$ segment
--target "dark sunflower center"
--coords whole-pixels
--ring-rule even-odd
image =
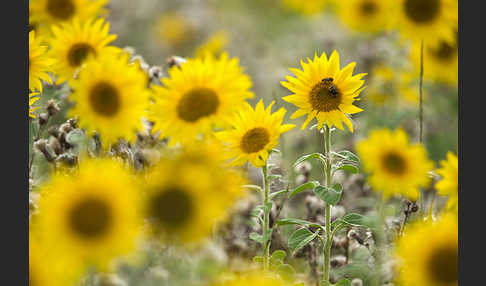
[[[451,285],[453,283],[458,281],[458,256],[457,247],[450,246],[446,246],[438,249],[430,256],[428,263],[429,270],[431,279],[439,283],[436,284],[440,284]]]
[[[219,99],[217,95],[213,90],[206,88],[195,88],[184,94],[180,100],[177,107],[177,112],[179,117],[183,120],[191,123],[195,122],[204,117],[210,116],[216,112],[219,106]]]
[[[111,117],[115,115],[119,112],[121,105],[120,96],[118,91],[112,84],[105,82],[100,82],[94,86],[91,90],[90,95],[90,102],[93,109],[97,113],[102,116]]]
[[[71,18],[75,13],[75,6],[72,2],[71,0],[48,0],[47,2],[47,6],[46,8],[48,12],[52,17],[62,20],[67,20]]]
[[[332,78],[326,78],[321,81],[315,85],[312,89],[310,93],[310,102],[314,110],[328,112],[333,110],[337,110],[341,102],[342,96],[341,92],[338,89],[336,85],[332,83]]]
[[[72,231],[77,235],[83,237],[81,238],[90,239],[97,238],[106,234],[111,226],[112,222],[112,214],[110,208],[105,201],[97,198],[87,198],[76,204],[71,210],[69,214],[69,221]]]
[[[79,43],[72,46],[68,53],[68,58],[69,64],[73,67],[77,67],[81,65],[87,57],[91,54],[95,54],[95,50],[92,46],[85,43]]]
[[[184,224],[192,217],[194,210],[194,204],[190,195],[183,190],[176,187],[173,187],[168,189],[164,189],[154,195],[149,204],[149,214],[152,219],[161,226],[170,227],[176,227]]]
[[[260,151],[268,144],[270,140],[270,136],[267,130],[261,127],[257,127],[246,132],[242,138],[240,145],[241,149],[246,153],[252,153]]]
[[[415,22],[422,24],[423,23],[429,22],[433,20],[437,17],[440,12],[440,0],[406,0],[404,4],[405,12],[408,17]]]
[[[430,49],[431,53],[437,57],[439,59],[445,61],[452,59],[456,53],[456,47],[447,43],[448,42],[441,42],[441,43],[437,49]]]
[[[360,5],[360,10],[362,15],[369,16],[370,16],[376,13],[378,9],[378,7],[375,2],[371,1],[363,1]]]
[[[402,174],[406,169],[406,162],[402,156],[398,154],[394,153],[388,153],[390,154],[386,154],[383,158],[383,165],[387,171],[388,171],[395,174]]]

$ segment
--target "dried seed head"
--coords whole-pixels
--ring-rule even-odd
[[[72,124],[67,123],[63,123],[59,128],[59,131],[62,133],[66,133],[66,134],[73,130],[74,128],[70,125]]]
[[[58,155],[62,153],[62,147],[60,141],[55,137],[50,137],[49,140],[49,145],[54,152]]]
[[[43,125],[47,124],[47,123],[49,119],[49,114],[47,113],[41,113],[38,117],[38,119],[39,125],[43,126]]]
[[[55,115],[58,111],[59,113],[60,109],[58,105],[55,101],[51,99],[47,103],[46,109],[50,117],[51,116]]]
[[[49,126],[48,133],[49,135],[54,137],[57,138],[59,137],[59,131],[57,126],[51,126],[50,128]]]
[[[47,161],[49,162],[53,162],[55,158],[53,154],[51,154],[47,148],[47,145],[48,143],[46,139],[41,139],[34,142],[34,148],[43,154]]]
[[[58,162],[60,162],[66,165],[67,166],[72,167],[76,165],[78,160],[77,156],[73,154],[69,154],[65,153],[60,155],[56,158],[57,163]]]
[[[74,128],[72,129],[77,128],[77,119],[75,118],[70,118],[72,119],[68,119],[66,122],[72,126],[70,127]]]
[[[331,257],[330,263],[333,268],[342,266],[346,264],[346,257],[343,255],[338,255]]]

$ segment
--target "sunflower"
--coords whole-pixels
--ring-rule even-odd
[[[118,48],[112,47],[106,47],[109,43],[114,41],[117,37],[116,35],[109,35],[109,23],[102,19],[91,19],[81,22],[77,17],[71,21],[60,24],[62,25],[52,27],[53,35],[50,44],[51,48],[50,53],[51,57],[55,60],[53,67],[54,73],[58,76],[57,83],[61,84],[68,80],[72,79],[75,73],[89,56],[102,57],[103,53],[111,52],[114,53],[118,51]]]
[[[211,234],[215,225],[227,218],[229,211],[236,201],[242,194],[243,179],[238,173],[222,166],[221,161],[214,159],[215,149],[206,147],[202,143],[202,148],[190,148],[174,156],[163,159],[146,174],[143,186],[145,190],[144,212],[151,226],[152,234],[163,241],[187,247],[195,246]]]
[[[77,17],[81,20],[86,20],[97,16],[105,12],[103,7],[109,0],[30,0],[29,5],[29,24],[35,24],[38,29],[46,30],[47,34],[51,25],[69,21]]]
[[[269,273],[260,272],[256,271],[252,271],[248,273],[238,274],[230,273],[223,275],[215,282],[208,284],[211,286],[282,286],[289,285],[280,279],[276,276]]]
[[[29,90],[33,92],[37,90],[42,93],[42,80],[47,82],[52,85],[52,81],[47,72],[51,72],[52,59],[48,56],[48,47],[41,44],[41,40],[37,37],[36,39],[35,31],[29,31],[29,36]]]
[[[306,127],[312,119],[317,118],[318,126],[319,130],[325,122],[329,127],[334,126],[344,131],[342,121],[346,124],[351,132],[353,132],[353,125],[348,116],[362,111],[362,109],[353,105],[354,102],[365,87],[361,87],[365,81],[360,79],[367,74],[363,73],[351,76],[356,63],[352,62],[342,69],[340,69],[340,63],[338,51],[333,51],[328,61],[326,54],[324,52],[319,58],[316,53],[313,61],[307,57],[307,64],[301,59],[301,64],[303,71],[295,68],[290,69],[297,77],[286,76],[287,82],[282,81],[281,84],[295,94],[284,97],[282,99],[297,106],[298,110],[291,115],[291,119],[297,118],[307,114],[307,118],[303,124],[302,129]]]
[[[124,52],[119,54],[106,54],[102,57],[89,59],[85,63],[77,78],[72,81],[74,92],[70,95],[70,99],[75,102],[75,106],[70,111],[70,116],[79,117],[79,125],[90,133],[98,131],[105,147],[122,137],[131,142],[136,136],[136,130],[142,127],[142,118],[145,114],[149,101],[150,91],[146,86],[148,76],[140,69],[138,65],[129,63],[129,54]]]
[[[308,16],[318,14],[322,12],[325,8],[328,2],[328,0],[307,0],[303,1],[301,0],[281,0],[282,5],[286,8],[290,10],[292,10]]]
[[[341,20],[350,28],[357,31],[374,33],[384,31],[382,30],[388,26],[389,19],[391,19],[390,11],[392,11],[391,6],[394,2],[387,0],[349,0],[345,1],[336,1],[337,12]]]
[[[453,86],[457,85],[458,79],[458,53],[457,40],[451,43],[443,40],[440,40],[438,44],[434,45],[424,42],[424,78],[448,84]],[[415,42],[412,47],[410,57],[410,59],[414,64],[418,71],[420,67],[420,43]]]
[[[366,91],[366,98],[373,102],[375,105],[382,106],[390,101],[394,92],[394,87],[397,76],[395,72],[389,67],[384,65],[379,65],[374,67],[371,74],[371,82],[370,86]]]
[[[360,141],[357,145],[357,150],[363,162],[364,170],[372,174],[369,179],[370,185],[377,191],[382,191],[385,198],[395,195],[401,194],[412,199],[417,199],[420,187],[425,187],[429,181],[428,173],[433,167],[433,163],[427,159],[427,154],[423,145],[419,144],[410,145],[408,136],[403,129],[398,129],[393,132],[388,129],[380,129],[372,131],[367,139]]]
[[[224,32],[221,31],[211,36],[206,42],[199,46],[197,48],[194,54],[196,58],[197,57],[202,58],[208,55],[216,56],[216,57],[220,55],[226,46],[228,42],[228,35]]]
[[[93,265],[105,270],[114,259],[130,254],[136,246],[136,241],[140,235],[142,219],[140,209],[139,191],[136,184],[128,171],[119,163],[111,159],[87,159],[79,163],[79,172],[69,175],[60,172],[53,175],[52,179],[40,189],[38,228],[41,237],[47,248],[54,252],[59,261],[76,263],[80,262],[86,265]]]
[[[407,285],[422,286],[458,286],[458,227],[457,218],[451,215],[447,215],[437,221],[418,222],[408,227],[405,233],[397,242],[395,254],[399,261],[399,266],[398,285],[409,286]]]
[[[189,59],[179,67],[174,65],[168,72],[170,77],[161,79],[163,86],[154,86],[155,96],[155,103],[150,106],[150,117],[155,123],[154,130],[160,129],[163,135],[170,137],[169,143],[173,145],[179,142],[184,143],[193,140],[202,134],[209,134],[215,126],[222,126],[228,117],[245,104],[245,99],[253,97],[253,93],[249,89],[252,85],[250,77],[244,74],[239,66],[237,58],[229,59],[227,53],[223,53],[219,58],[209,56],[202,58]]]
[[[248,161],[257,168],[265,165],[270,151],[277,146],[280,135],[296,126],[293,124],[282,124],[286,111],[283,107],[272,115],[271,110],[274,103],[273,101],[265,110],[263,100],[260,100],[254,109],[248,104],[236,113],[234,117],[230,120],[233,129],[215,133],[215,135],[220,141],[228,143],[230,157],[234,159],[233,165],[241,165]]]
[[[160,40],[161,44],[168,44],[172,46],[179,46],[187,42],[191,38],[192,28],[190,24],[186,18],[174,12],[170,12],[161,15],[158,19],[154,26],[154,31],[156,38]]]
[[[395,27],[400,30],[401,35],[405,38],[411,39],[419,42],[423,40],[429,44],[436,46],[440,38],[451,44],[455,41],[456,36],[454,31],[457,31],[458,21],[458,0],[398,0],[395,6],[398,11],[396,16]]]
[[[436,187],[437,191],[439,195],[448,196],[449,198],[448,204],[448,208],[452,208],[457,209],[458,193],[458,157],[451,152],[447,152],[447,160],[443,160],[440,162],[441,166],[436,172],[441,176],[441,180],[437,182]]]
[[[36,118],[35,114],[33,112],[38,109],[40,108],[38,107],[33,107],[33,104],[40,99],[40,98],[36,96],[40,94],[38,93],[30,93],[29,96],[29,118]]]

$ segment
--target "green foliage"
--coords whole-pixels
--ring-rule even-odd
[[[317,237],[318,233],[316,232],[317,233],[312,232],[306,228],[300,228],[292,233],[289,238],[288,240],[288,244],[289,248],[292,252],[294,254],[303,247],[309,243],[314,239]]]
[[[314,190],[315,194],[322,200],[326,203],[332,205],[336,205],[339,201],[340,200],[343,189],[341,184],[333,184],[330,188],[323,186],[317,186]]]
[[[294,167],[298,166],[301,163],[308,160],[313,159],[318,159],[325,167],[326,162],[324,161],[326,160],[325,155],[324,155],[320,153],[314,153],[310,154],[302,156],[296,160],[293,166]]]
[[[312,182],[307,182],[297,187],[290,193],[288,197],[290,198],[299,193],[305,190],[309,189],[314,188],[320,185],[321,184],[317,181],[310,181]]]

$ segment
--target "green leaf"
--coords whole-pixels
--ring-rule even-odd
[[[252,262],[259,263],[263,263],[263,257],[261,256],[254,256],[252,260],[254,261]]]
[[[282,279],[288,282],[293,282],[295,279],[295,275],[296,273],[292,266],[288,264],[282,264],[277,267],[276,271],[280,276]]]
[[[263,194],[263,190],[260,186],[254,185],[243,185],[242,187],[250,189],[255,190]]]
[[[279,265],[283,264],[284,260],[284,259],[286,256],[286,252],[282,250],[277,250],[273,252],[270,258],[270,264],[275,267],[279,266]]]
[[[350,280],[346,279],[342,279],[340,280],[335,284],[333,285],[336,286],[350,286],[352,285]]]
[[[335,184],[330,188],[323,186],[317,186],[314,190],[314,191],[319,198],[328,204],[332,205],[336,205],[339,201],[342,193],[342,186],[339,184]]]
[[[290,193],[288,197],[290,198],[295,195],[307,189],[312,189],[320,185],[321,184],[317,181],[312,181],[303,184],[297,187]]]
[[[324,166],[325,164],[325,155],[324,155],[320,153],[314,153],[310,154],[302,156],[296,160],[293,166],[294,168],[301,163],[310,159],[319,159]]]
[[[264,235],[261,235],[255,232],[250,233],[249,238],[261,244],[265,244],[270,238],[272,234],[273,229],[269,229]]]
[[[331,283],[326,281],[322,280],[319,285],[320,286],[332,286]]]
[[[305,226],[309,226],[314,227],[323,228],[321,225],[307,221],[299,219],[281,219],[276,222],[276,226],[286,225],[295,224]]]
[[[370,227],[370,228],[374,227],[374,225],[373,221],[369,218],[360,214],[354,213],[350,213],[339,219],[343,222],[349,225],[354,226]]]
[[[274,192],[269,195],[269,199],[272,199],[277,196],[281,194],[286,193],[290,190],[287,189],[283,189],[283,190],[276,192]]]
[[[359,157],[355,154],[347,150],[343,150],[345,151],[340,151],[336,153],[337,152],[333,152],[333,155],[336,155],[341,158],[346,160],[354,162],[359,163],[360,161]]]
[[[288,243],[289,248],[292,252],[294,254],[303,247],[309,243],[314,239],[317,237],[317,233],[314,233],[310,231],[306,228],[301,228],[295,231],[289,236]]]
[[[350,173],[355,174],[359,173],[359,168],[353,165],[349,164],[346,164],[342,165],[335,169],[337,170],[335,171],[340,170],[346,171]]]

